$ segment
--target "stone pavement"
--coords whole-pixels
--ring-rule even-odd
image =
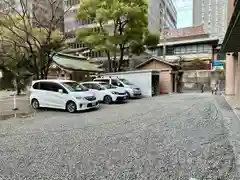
[[[226,100],[233,110],[235,114],[236,114],[240,121],[240,102],[238,101],[237,101],[236,97],[232,96],[224,96]]]
[[[22,115],[32,113],[33,110],[32,109],[29,105],[29,97],[26,95],[16,96],[16,107],[19,109],[15,111],[13,110],[14,106],[14,99],[13,92],[9,91],[0,91],[0,120],[6,119],[12,116],[18,115]]]
[[[40,112],[34,117],[19,120],[0,121],[0,179],[20,179],[31,180],[40,179],[63,180],[67,179],[76,180],[158,180],[188,180],[192,178],[203,180],[229,180],[238,179],[236,163],[237,159],[237,153],[239,126],[239,122],[222,96],[213,96],[209,94],[193,93],[194,94],[176,94],[130,101],[126,104],[102,105],[99,110],[83,113],[72,114],[55,111]]]

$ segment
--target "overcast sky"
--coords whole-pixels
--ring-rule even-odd
[[[194,0],[172,0],[175,1],[176,6],[178,14],[178,19],[177,24],[178,28],[192,26],[192,1]]]

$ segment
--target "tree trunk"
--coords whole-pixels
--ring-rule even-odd
[[[121,71],[122,69],[123,59],[124,61],[123,57],[124,59],[124,48],[122,44],[120,44],[120,58],[118,64],[118,71]]]
[[[44,72],[44,79],[47,79],[48,77],[49,68],[46,68]]]
[[[109,52],[106,52],[108,60],[108,72],[112,72],[112,63],[111,59],[110,54]]]
[[[41,76],[40,77],[41,79],[45,79],[45,76],[43,72],[41,72]]]
[[[16,77],[16,85],[17,95],[20,95],[21,93],[21,85],[19,77]]]

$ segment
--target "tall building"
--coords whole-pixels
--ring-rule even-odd
[[[174,5],[172,0],[148,0],[148,28],[150,32],[155,34],[159,34],[162,24],[162,22],[164,21],[164,17],[165,1],[166,3],[166,11],[165,27],[163,28],[167,28],[172,29],[177,28],[177,13],[175,5]]]
[[[197,26],[203,24],[205,32],[209,33],[211,36],[218,37],[221,43],[223,39],[226,32],[227,27],[227,23],[228,17],[227,18],[228,1],[226,0],[193,0],[193,26]]]

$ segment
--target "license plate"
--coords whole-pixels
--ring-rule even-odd
[[[124,96],[123,99],[126,99],[128,97]]]

